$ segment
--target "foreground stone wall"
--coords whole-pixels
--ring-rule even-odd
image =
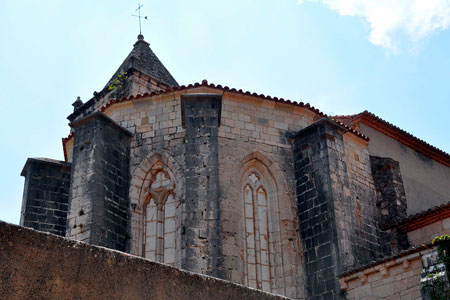
[[[122,253],[69,240],[53,235],[44,233],[18,226],[0,222],[0,299],[157,299],[161,300],[174,299],[288,299],[282,297],[247,288],[236,284],[179,270],[174,268]]]

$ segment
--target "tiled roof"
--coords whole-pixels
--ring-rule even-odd
[[[63,150],[64,154],[64,158],[67,163],[68,160],[68,156],[66,148],[66,143],[73,138],[74,134],[73,130],[67,137],[63,138],[62,139]]]
[[[354,115],[344,116],[333,116],[332,118],[340,121],[344,123],[348,126],[352,126],[353,129],[358,130],[358,123],[360,122],[371,127],[376,130],[381,132],[416,151],[445,165],[450,167],[450,155],[442,150],[437,148],[407,132],[392,124],[371,113],[367,111]]]
[[[117,75],[122,74],[132,68],[150,76],[151,77],[169,86],[178,87],[178,83],[176,81],[170,73],[165,67],[154,53],[149,46],[150,44],[143,40],[143,36],[140,35],[137,42],[134,45],[133,49],[112,77],[108,82],[105,87],[106,87],[115,79]]]
[[[339,275],[339,278],[345,277],[350,275],[364,270],[375,266],[383,263],[409,255],[423,250],[429,249],[434,247],[431,242],[427,244],[420,245],[418,246],[414,246],[406,250],[405,250],[393,255],[381,258],[382,259],[377,260],[365,265],[357,267],[348,271],[344,272]]]
[[[433,207],[425,211],[410,216],[396,224],[395,227],[396,227],[403,232],[408,232],[428,225],[450,217],[450,202],[437,206]]]
[[[208,80],[204,80],[200,83],[190,84],[186,86],[184,85],[178,87],[174,87],[170,88],[166,91],[155,91],[151,93],[146,93],[142,95],[132,96],[120,99],[112,99],[107,103],[100,109],[103,112],[110,106],[116,103],[119,103],[129,101],[136,99],[158,95],[168,94],[173,92],[187,90],[193,88],[202,87],[206,87],[221,90],[222,92],[226,92],[233,93],[246,96],[256,97],[264,100],[273,101],[278,103],[282,103],[305,108],[315,113],[324,118],[329,118],[328,116],[313,106],[308,103],[301,102],[297,102],[287,99],[275,97],[272,97],[268,95],[254,93],[240,89],[230,88],[228,86],[216,85],[212,83],[208,83]],[[330,119],[338,125],[344,127],[348,131],[361,138],[368,141],[369,139],[368,137],[356,130],[346,125],[338,120]]]

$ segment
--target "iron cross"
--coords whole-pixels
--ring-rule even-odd
[[[143,6],[142,4],[138,4],[138,8],[135,10],[138,11],[138,15],[131,15],[139,18],[139,23],[140,35],[142,34],[141,31],[141,19],[143,18],[147,20],[147,16],[143,17],[145,16],[141,16],[141,9]]]

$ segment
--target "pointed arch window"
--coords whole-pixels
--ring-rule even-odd
[[[244,177],[245,180],[243,190],[244,204],[245,226],[246,254],[246,278],[248,286],[270,292],[271,290],[271,271],[269,259],[270,255],[269,244],[268,203],[268,193],[261,175],[254,170],[250,170]]]
[[[177,236],[176,214],[177,204],[174,195],[174,189],[175,187],[173,177],[169,171],[160,164],[154,171],[147,191],[149,195],[145,210],[144,239],[144,257],[156,261],[172,265],[176,265],[176,248]]]

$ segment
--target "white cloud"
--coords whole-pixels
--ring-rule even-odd
[[[450,0],[297,0],[300,4],[307,1],[321,3],[343,16],[359,16],[366,20],[370,25],[371,31],[369,39],[375,45],[381,46],[395,51],[399,41],[395,38],[400,34],[406,34],[411,42],[415,43],[427,36],[436,30],[444,30],[450,27]]]

